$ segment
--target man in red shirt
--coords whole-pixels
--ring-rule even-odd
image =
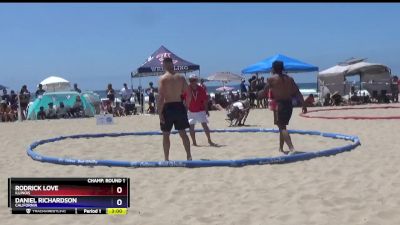
[[[197,146],[194,127],[197,122],[201,123],[207,137],[209,145],[213,146],[217,145],[211,141],[210,132],[209,128],[207,124],[208,123],[207,116],[209,116],[208,107],[208,99],[207,94],[205,89],[198,84],[198,80],[197,76],[193,74],[189,78],[189,82],[190,82],[188,91],[184,93],[184,97],[186,100],[186,104],[188,107],[188,118],[190,126],[190,135],[192,139],[194,146]],[[186,96],[191,95],[191,102],[187,102]]]

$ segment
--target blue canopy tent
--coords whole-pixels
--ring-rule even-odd
[[[158,76],[164,73],[163,64],[163,59],[168,57],[172,59],[174,66],[174,70],[179,73],[184,73],[186,77],[187,72],[197,71],[198,69],[200,75],[200,66],[185,60],[179,57],[175,54],[162,45],[159,49],[154,52],[136,71],[131,73],[131,85],[133,90],[132,78],[138,78],[152,76]],[[144,112],[142,101],[141,103],[142,109],[142,114]],[[139,84],[141,87],[141,80],[139,80]],[[144,91],[141,88],[140,92]],[[143,102],[144,104],[144,99]]]
[[[244,74],[263,73],[269,73],[272,69],[272,63],[277,60],[283,61],[285,70],[287,72],[308,72],[317,71],[320,69],[317,67],[300,61],[296,59],[291,58],[281,54],[277,54],[262,61],[252,65],[242,70],[243,75]]]
[[[6,89],[8,88],[0,84],[0,90]]]

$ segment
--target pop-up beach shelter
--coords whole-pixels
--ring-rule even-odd
[[[41,105],[45,110],[49,108],[48,104],[53,103],[55,107],[59,107],[61,101],[67,107],[72,108],[76,101],[76,96],[80,96],[84,110],[85,116],[92,117],[94,116],[96,112],[95,108],[92,103],[88,100],[86,95],[73,91],[67,91],[63,92],[46,92],[40,97],[35,99],[35,101],[29,106],[27,119],[32,120],[36,120],[37,113],[39,112]]]
[[[277,54],[255,64],[251,65],[241,71],[244,74],[265,73],[269,73],[272,69],[272,63],[277,60],[282,61],[283,61],[285,70],[287,72],[307,72],[318,71],[318,67],[298,60],[281,54]]]

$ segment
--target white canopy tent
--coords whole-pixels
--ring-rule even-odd
[[[68,91],[72,90],[71,89],[71,86],[69,81],[64,79],[64,78],[54,76],[50,76],[39,83],[42,84],[43,88],[46,92]]]
[[[389,67],[385,65],[381,64],[360,61],[355,63],[349,64],[340,64],[319,72],[318,77],[318,90],[323,96],[327,93],[331,93],[338,92],[341,96],[349,94],[352,85],[346,82],[346,77],[349,76],[360,75],[360,83],[361,89],[367,90],[369,93],[373,93],[375,91],[379,93],[384,89],[388,94],[390,91],[390,87],[391,71]]]

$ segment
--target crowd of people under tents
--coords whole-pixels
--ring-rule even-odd
[[[380,92],[374,91],[370,94],[364,91],[356,90],[356,86],[352,86],[349,93],[348,98],[345,98],[337,92],[332,94],[328,93],[324,96],[322,106],[335,106],[354,105],[374,103],[399,103],[399,96],[400,82],[397,76],[393,76],[390,85],[390,91],[392,92],[388,95],[387,90],[381,90]],[[321,106],[320,104],[316,104],[316,106]]]
[[[7,89],[3,89],[1,99],[0,106],[0,110],[1,122],[12,122],[18,120],[18,96],[19,98],[19,104],[21,111],[21,119],[25,120],[27,117],[28,108],[30,103],[33,98],[30,92],[27,87],[27,85],[23,85],[19,93],[19,97],[12,89],[9,95]],[[65,106],[63,102],[60,102],[58,107],[51,103],[48,104],[48,108],[40,107],[39,111],[36,115],[37,120],[51,119],[84,117],[84,111],[82,102],[80,96],[77,96],[74,105],[71,107]],[[34,98],[39,98],[46,92],[41,84],[39,84],[35,94]],[[74,85],[74,90],[80,93],[82,92],[77,86],[77,84]]]
[[[144,110],[146,113],[153,114],[157,113],[156,105],[158,89],[150,82],[149,87],[143,90],[140,87],[134,91],[124,83],[122,88],[118,94],[113,88],[111,83],[107,85],[107,99],[101,103],[101,112],[111,114],[118,117],[121,116],[134,115],[138,113],[137,105],[144,105],[144,99],[146,94],[148,97],[148,107]],[[249,100],[249,108],[268,108],[268,96],[260,98],[257,93],[263,90],[265,86],[264,77],[258,77],[254,74],[248,81],[248,85],[243,78],[238,92],[215,93],[215,95],[211,95],[207,92],[208,100],[208,110],[227,110],[231,108],[234,103]],[[305,99],[307,107],[320,106],[335,106],[361,104],[398,102],[399,88],[400,82],[397,76],[393,76],[391,84],[391,93],[389,96],[384,89],[379,94],[376,90],[370,95],[363,92],[359,92],[353,85],[347,99],[336,92],[332,94],[328,93],[323,97],[322,101],[316,101],[316,95],[310,94]],[[47,109],[41,109],[37,115],[37,119],[75,118],[84,116],[83,107],[78,95],[75,105],[72,107],[65,106],[61,101],[59,106],[54,106],[51,102]],[[7,89],[3,89],[0,104],[0,118],[2,122],[15,121],[18,119],[18,94],[12,89],[8,95]],[[31,94],[28,89],[27,85],[23,85],[19,93],[22,120],[26,119],[28,105],[31,99]],[[40,83],[35,93],[35,99],[46,92]],[[207,89],[202,78],[199,83],[206,91]],[[82,93],[75,82],[73,90]],[[121,101],[116,101],[116,97],[120,97]]]

